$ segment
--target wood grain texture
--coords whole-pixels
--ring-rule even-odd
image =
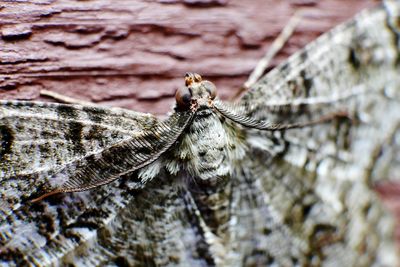
[[[296,10],[304,9],[304,17],[293,38],[273,63],[274,65],[335,25],[348,19],[362,9],[375,5],[376,1],[347,1],[345,6],[339,0],[311,1],[282,1],[262,0],[242,1],[238,0],[224,1],[211,0],[185,1],[162,0],[156,1],[134,1],[122,0],[116,1],[95,0],[91,1],[44,1],[2,2],[0,16],[1,33],[0,44],[0,98],[38,99],[40,89],[45,89],[111,106],[116,106],[162,114],[170,109],[176,89],[182,85],[183,74],[188,71],[197,72],[216,83],[222,98],[231,97],[243,83],[259,59]]]

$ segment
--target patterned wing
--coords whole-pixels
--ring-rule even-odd
[[[398,1],[385,1],[385,5],[380,8],[364,11],[352,20],[335,28],[311,43],[266,75],[250,89],[236,105],[230,105],[216,101],[215,106],[226,116],[237,122],[249,127],[268,128],[269,124],[274,128],[279,124],[300,124],[313,120],[317,121],[321,116],[334,112],[346,111],[350,116],[357,112],[358,107],[347,104],[354,98],[365,99],[365,101],[384,99],[387,89],[398,83],[399,59],[399,42],[400,28],[398,24],[400,9]]]
[[[296,165],[304,165],[307,160],[306,150],[318,151],[326,156],[340,156],[342,160],[358,165],[358,171],[353,173],[354,176],[364,176],[363,172],[369,172],[370,179],[377,180],[384,178],[392,179],[398,176],[400,165],[396,155],[400,150],[393,137],[397,135],[397,125],[399,125],[399,113],[400,55],[400,27],[398,23],[400,16],[400,1],[386,1],[382,7],[362,12],[352,20],[338,27],[319,38],[294,55],[289,60],[267,74],[235,105],[216,102],[216,108],[226,116],[241,124],[255,128],[286,128],[282,125],[296,126],[319,120],[336,113],[346,114],[352,122],[347,128],[347,140],[332,139],[331,144],[325,143],[324,148],[329,146],[333,149],[320,149],[326,135],[329,135],[330,125],[305,129],[296,129],[285,131],[284,142],[292,143],[297,147],[302,147],[304,151],[301,157],[287,153],[287,158]],[[273,150],[272,145],[262,141],[261,135],[265,135],[264,141],[275,137],[280,138],[281,133],[263,133],[257,132],[254,136],[250,130],[249,134],[258,140],[250,143]],[[385,171],[379,174],[375,169]],[[354,140],[350,144],[348,140]]]
[[[197,267],[214,265],[198,221],[199,217],[198,211],[194,208],[190,198],[187,194],[187,189],[183,187],[181,181],[162,172],[157,178],[148,183],[145,190],[130,191],[131,199],[124,208],[120,210],[113,220],[107,221],[96,236],[69,253],[68,257],[60,258],[53,262],[66,266],[70,264],[84,266],[189,266]],[[71,232],[79,233],[79,227],[72,227]],[[51,246],[46,247],[49,255]],[[46,258],[42,254],[39,259]]]
[[[399,14],[399,1],[386,1],[384,6],[371,10],[367,10],[359,14],[352,20],[337,27],[319,38],[291,57],[285,62],[270,72],[254,85],[250,91],[240,100],[240,104],[244,106],[248,116],[260,119],[265,119],[272,113],[280,113],[280,119],[285,121],[285,116],[292,112],[297,117],[313,107],[326,109],[330,105],[336,105],[354,96],[379,93],[387,85],[393,84],[398,79],[399,41],[400,28],[398,24]]]
[[[67,266],[71,264],[79,266],[166,266],[170,265],[179,266],[205,266],[212,265],[212,258],[209,254],[198,226],[197,218],[198,214],[191,210],[191,206],[184,196],[186,191],[176,179],[161,173],[158,178],[148,183],[145,190],[137,190],[124,183],[112,183],[113,187],[105,186],[77,194],[72,198],[67,198],[61,203],[42,201],[20,212],[9,217],[10,222],[0,224],[0,266],[49,266],[56,265]],[[137,179],[136,175],[124,178]]]
[[[316,263],[320,266],[398,266],[399,260],[398,252],[394,238],[392,219],[372,190],[362,181],[348,181],[348,177],[342,176],[343,182],[338,182],[335,176],[324,175],[296,166],[278,158],[272,158],[267,154],[262,155],[258,152],[255,158],[245,158],[243,163],[246,167],[243,172],[239,173],[234,177],[236,190],[232,193],[232,220],[236,222],[232,227],[231,232],[242,233],[235,236],[230,240],[230,244],[239,244],[234,262],[242,262],[244,266],[308,266]],[[314,160],[310,158],[310,164],[315,164]]]
[[[363,12],[353,20],[324,35],[265,76],[236,105],[215,101],[215,107],[221,114],[246,127],[247,140],[251,147],[248,153],[257,156],[243,160],[244,172],[237,174],[236,190],[232,194],[233,212],[237,218],[237,228],[252,229],[232,243],[254,243],[238,253],[247,265],[277,266],[311,265],[315,262],[322,266],[397,266],[399,262],[398,252],[394,242],[393,221],[371,188],[376,181],[387,179],[398,179],[400,147],[398,140],[400,132],[400,24],[400,1],[386,1],[385,5],[378,9]],[[300,129],[291,129],[338,113],[347,114],[349,119],[335,119],[330,122]],[[260,129],[270,131],[256,131],[248,128]]]
[[[97,233],[97,229],[107,225],[129,201],[132,197],[132,190],[143,187],[148,176],[139,177],[134,171],[154,161],[175,142],[190,120],[192,115],[188,113],[173,114],[166,121],[159,121],[154,116],[116,109],[107,109],[57,104],[10,101],[0,101],[0,108],[0,183],[1,181],[0,261],[18,265],[36,262],[40,265],[46,265],[57,262],[69,251],[86,242],[91,242]],[[106,186],[77,194],[62,194],[51,199],[32,204],[29,200],[49,189],[61,191],[79,191],[111,182],[122,175],[121,181],[117,181],[111,186]]]
[[[323,266],[362,266],[374,264],[381,266],[397,266],[399,261],[394,239],[392,218],[384,208],[371,187],[377,181],[388,179],[398,179],[400,147],[398,140],[400,132],[400,48],[399,1],[388,1],[382,8],[364,12],[351,21],[326,34],[268,74],[249,91],[236,106],[217,102],[216,107],[222,114],[247,127],[260,128],[285,124],[293,125],[313,121],[332,113],[345,112],[350,119],[340,119],[311,127],[270,132],[247,130],[247,139],[251,147],[249,153],[258,156],[251,159],[243,159],[246,173],[238,175],[238,191],[234,192],[233,199],[237,204],[238,226],[253,227],[258,236],[244,236],[236,242],[255,241],[253,246],[242,253],[248,255],[249,264],[260,261],[262,265],[310,265],[314,261]],[[286,229],[282,238],[279,231],[271,230],[265,222],[280,221],[282,229]],[[267,217],[272,213],[274,221]],[[248,203],[254,203],[250,209]]]
[[[21,189],[16,191],[30,194],[42,186],[53,189],[52,193],[63,192],[83,191],[112,181],[120,176],[134,171],[154,161],[176,141],[190,119],[190,114],[176,113],[166,121],[162,122],[151,116],[127,112],[119,110],[111,112],[107,110],[96,108],[56,104],[1,101],[0,105],[1,153],[0,176],[3,186]],[[8,200],[13,192],[9,192],[7,196]],[[27,197],[23,195],[18,197]]]

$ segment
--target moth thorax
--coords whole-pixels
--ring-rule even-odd
[[[231,167],[230,160],[229,151],[232,147],[230,143],[230,138],[228,137],[223,124],[217,114],[215,114],[211,109],[207,109],[198,112],[189,127],[182,144],[184,150],[188,150],[190,155],[186,164],[189,173],[197,182],[207,184],[214,187],[222,179],[230,174]]]

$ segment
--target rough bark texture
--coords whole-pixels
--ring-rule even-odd
[[[195,71],[216,83],[222,98],[228,98],[234,94],[279,32],[285,25],[295,10],[304,9],[304,17],[295,34],[272,64],[274,65],[335,25],[346,20],[365,7],[373,6],[377,1],[349,1],[327,0],[323,1],[305,0],[280,1],[264,0],[241,1],[237,0],[207,0],[111,1],[99,0],[74,2],[42,0],[43,1],[0,2],[0,98],[38,100],[46,100],[39,96],[39,90],[46,89],[74,97],[112,106],[117,106],[160,114],[167,112],[173,104],[175,90],[182,85],[184,72]],[[400,184],[380,185],[378,190],[400,218]],[[400,230],[397,235],[400,239]]]

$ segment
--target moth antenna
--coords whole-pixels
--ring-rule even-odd
[[[51,191],[47,193],[45,193],[40,196],[36,198],[31,200],[32,203],[35,203],[40,201],[43,200],[43,199],[48,197],[59,193],[63,193],[63,190],[59,189],[57,189],[52,191]]]
[[[240,112],[240,106],[229,105],[218,100],[215,100],[213,104],[215,109],[227,118],[246,127],[262,130],[270,131],[283,130],[297,128],[301,128],[330,121],[336,118],[341,117],[349,117],[346,112],[340,112],[320,117],[318,120],[314,120],[307,122],[293,123],[289,124],[281,123],[275,123],[261,120],[257,120],[253,118],[243,115],[242,116],[243,112]]]
[[[174,113],[166,120],[158,123],[152,130],[146,131],[135,137],[132,137],[116,144],[101,152],[102,159],[90,161],[85,161],[86,164],[77,169],[71,164],[65,166],[60,172],[69,178],[65,182],[52,191],[32,200],[32,202],[37,202],[47,197],[58,193],[79,192],[88,190],[111,183],[123,175],[131,173],[148,165],[156,160],[175,143],[193,117],[193,112],[184,112]],[[116,158],[121,165],[125,166],[124,171],[114,165]],[[118,150],[128,151],[123,156],[117,154]]]

